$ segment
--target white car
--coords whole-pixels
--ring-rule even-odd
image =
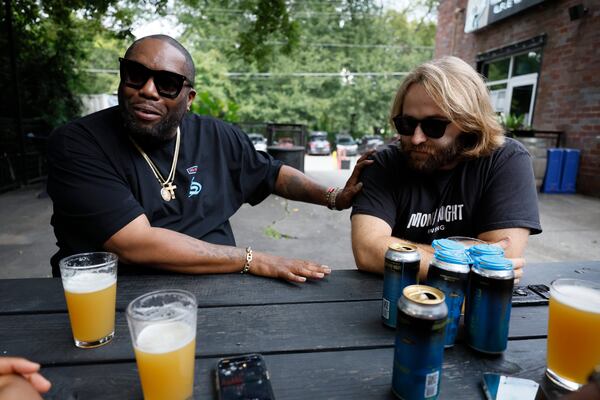
[[[327,133],[320,131],[316,131],[309,134],[309,139],[307,145],[307,154],[312,155],[328,155],[331,153],[330,144],[327,139]]]
[[[358,146],[352,137],[348,135],[338,135],[336,138],[336,150],[338,155],[344,151],[346,156],[357,156],[357,150]]]
[[[254,146],[257,151],[267,151],[267,140],[262,134],[258,133],[248,133],[248,135]]]

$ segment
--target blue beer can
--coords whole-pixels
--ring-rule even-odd
[[[448,311],[444,298],[443,292],[438,289],[423,285],[412,285],[404,288],[402,297],[397,301],[398,317],[396,333],[392,385],[392,391],[399,399],[410,400],[438,399],[444,351],[444,337]]]
[[[431,244],[434,250],[439,250],[460,251],[466,251],[467,248],[461,243],[450,239],[435,239]]]
[[[382,322],[389,327],[395,328],[397,311],[396,306],[398,299],[402,296],[402,291],[406,286],[416,284],[420,267],[420,255],[415,245],[403,243],[391,243],[385,255],[384,268],[384,283],[382,301]]]
[[[445,250],[436,250],[433,258],[429,266],[427,277],[427,285],[440,289],[445,294],[445,301],[448,308],[448,323],[446,327],[445,340],[445,347],[453,347],[458,330],[460,320],[462,305],[466,295],[470,268],[470,259],[464,250],[455,251]]]
[[[476,260],[470,274],[465,311],[465,327],[467,344],[474,349],[483,353],[498,354],[506,350],[508,337],[514,280],[514,272],[512,262],[504,257],[493,256],[483,256]]]
[[[491,244],[487,244],[483,243],[484,244],[479,244],[469,247],[467,251],[469,255],[474,261],[483,256],[499,256],[504,257],[504,250],[499,246]]]

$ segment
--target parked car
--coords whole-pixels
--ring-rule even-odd
[[[248,135],[254,146],[256,150],[261,151],[266,151],[267,149],[267,140],[262,134],[258,133],[248,133]]]
[[[336,150],[339,156],[340,150],[345,151],[346,156],[353,156],[357,155],[357,145],[353,138],[349,135],[345,134],[340,134],[336,136]]]
[[[310,133],[307,145],[307,154],[312,155],[329,155],[331,152],[331,147],[329,142],[327,139],[327,132],[319,131],[315,131]]]
[[[363,154],[368,151],[375,149],[375,150],[383,146],[384,146],[384,141],[382,137],[377,135],[376,136],[368,135],[361,138],[360,142],[357,149],[359,154]]]

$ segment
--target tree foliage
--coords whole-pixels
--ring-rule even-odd
[[[192,107],[194,111],[214,115],[232,122],[282,122],[303,123],[314,129],[336,132],[347,131],[357,136],[372,132],[374,126],[386,128],[390,103],[402,77],[391,72],[405,72],[432,56],[435,26],[426,20],[413,22],[402,12],[383,9],[375,0],[187,0],[171,3],[164,0],[4,0],[12,3],[14,42],[20,79],[20,96],[24,117],[42,119],[53,127],[79,114],[77,95],[116,91],[118,59],[133,39],[132,30],[133,23],[167,14],[176,15],[182,30],[179,40],[190,50],[197,67],[196,89],[198,94]],[[1,38],[0,75],[3,87],[12,85],[7,40],[4,34]],[[0,117],[14,114],[14,98],[5,95],[0,102]],[[6,16],[2,7],[0,19],[6,26]],[[423,3],[434,4],[436,0],[419,0]]]
[[[387,119],[391,101],[403,77],[387,73],[408,71],[418,64],[431,58],[436,25],[426,21],[411,22],[403,12],[384,10],[372,0],[320,1],[285,1],[287,11],[286,18],[298,26],[298,36],[289,41],[281,30],[274,35],[266,34],[244,41],[260,18],[260,7],[266,6],[260,1],[251,2],[255,6],[247,8],[249,1],[217,1],[205,0],[200,2],[189,0],[178,7],[177,14],[185,29],[181,39],[188,48],[194,49],[193,55],[198,67],[198,78],[209,92],[220,99],[221,104],[239,104],[234,117],[239,121],[254,122],[303,123],[314,129],[336,132],[346,131],[358,136],[372,133],[374,127],[388,129]],[[249,74],[233,76],[227,74],[232,72]],[[211,73],[215,68],[220,71],[218,75]],[[225,109],[215,114],[226,115]],[[248,53],[252,47],[256,51]]]
[[[130,26],[144,7],[150,7],[157,12],[164,12],[167,0],[132,0],[128,1],[110,0],[5,0],[0,10],[0,22],[4,32],[8,32],[7,4],[11,7],[13,45],[19,80],[15,81],[11,66],[9,35],[0,35],[0,81],[3,87],[13,87],[12,96],[3,96],[0,102],[0,117],[15,116],[15,102],[19,99],[24,119],[37,119],[50,126],[55,126],[72,118],[78,114],[80,105],[77,94],[88,93],[95,85],[104,90],[107,86],[103,80],[86,84],[91,80],[85,70],[90,60],[101,65],[104,61],[94,58],[99,42],[114,40],[131,40]]]
[[[299,27],[297,22],[290,19],[287,7],[285,0],[257,0],[256,2],[252,1],[246,1],[240,5],[245,9],[251,11],[255,18],[249,25],[247,29],[243,29],[239,34],[239,50],[242,57],[246,62],[250,62],[255,61],[261,70],[267,70],[268,66],[265,61],[274,53],[273,46],[268,41],[282,39],[283,41],[281,52],[289,56],[297,46],[299,38]]]

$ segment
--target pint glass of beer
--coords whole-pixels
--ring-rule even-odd
[[[193,395],[197,303],[193,294],[182,290],[161,290],[142,295],[131,302],[127,308],[127,319],[132,339],[144,397],[145,400],[163,399],[180,400],[191,399]]]
[[[576,390],[586,382],[588,376],[600,361],[600,284],[592,282],[574,279],[559,279],[552,282],[550,291],[548,337],[547,346],[547,364],[546,375],[556,384],[569,390]]]
[[[118,259],[115,254],[106,252],[93,252],[73,255],[60,260],[59,265],[75,346],[82,348],[93,348],[107,343],[114,337],[117,269]]]

